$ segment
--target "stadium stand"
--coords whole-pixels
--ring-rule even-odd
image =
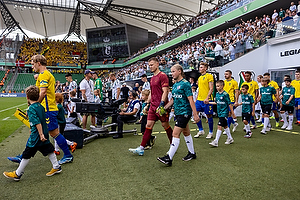
[[[188,21],[184,23],[160,37],[152,43],[141,49],[128,58],[127,60],[129,60],[156,47],[165,43],[185,33],[203,25],[235,9],[243,6],[253,1],[254,0],[226,0],[228,1],[219,2],[214,8],[210,10],[206,10],[200,13],[199,14]]]
[[[33,75],[35,74],[29,73],[19,73],[17,78],[13,87],[13,91],[19,92],[24,91],[25,91],[25,88],[31,85],[35,85],[35,81]]]
[[[172,50],[167,51],[163,54],[156,57],[160,60],[161,70],[168,74],[170,72],[170,68],[174,63],[178,63],[182,65],[184,69],[197,69],[198,65],[201,61],[209,62],[211,67],[222,66],[265,44],[269,39],[300,30],[300,21],[296,12],[289,9],[278,8],[271,13],[252,19],[245,20],[241,20],[241,23],[237,24],[233,27],[229,27],[216,34],[203,36],[200,39],[188,44],[184,44]],[[146,73],[148,76],[152,73],[147,68],[147,62],[143,61],[140,61],[118,71],[117,75],[118,79],[127,81],[139,78],[142,74]]]
[[[3,89],[6,87],[9,82],[11,78],[12,74],[10,71],[10,69],[6,70],[6,72],[2,71],[0,71],[0,77],[2,78],[0,82],[0,88]]]
[[[87,62],[86,43],[80,42],[60,41],[41,39],[33,39],[25,39],[21,47],[18,57],[25,61],[25,64],[30,64],[30,60],[32,56],[40,53],[44,55],[47,59],[47,65],[50,66],[80,66]]]
[[[11,88],[9,89],[12,91],[20,92],[25,91],[26,88],[31,85],[35,85],[35,81],[33,77],[34,75],[34,73],[18,73],[18,77],[17,77],[15,82]],[[65,73],[53,73],[53,75],[55,78],[55,80],[57,80],[61,82],[61,83],[65,83],[66,82]],[[79,73],[77,74],[72,74],[73,76],[73,80],[77,82],[78,83],[84,78],[83,74]]]

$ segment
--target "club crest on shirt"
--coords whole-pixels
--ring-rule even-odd
[[[248,97],[244,98],[247,100],[248,100]]]
[[[182,86],[177,86],[177,89],[180,89],[181,87]]]
[[[220,97],[221,101],[223,98],[224,97]]]
[[[231,86],[231,83],[229,83],[229,86]]]
[[[269,89],[266,90],[269,91]]]

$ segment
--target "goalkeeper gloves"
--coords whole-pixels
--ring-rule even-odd
[[[159,106],[156,110],[156,114],[157,113],[161,116],[167,113],[166,109],[164,107],[165,102],[163,101],[162,100]]]

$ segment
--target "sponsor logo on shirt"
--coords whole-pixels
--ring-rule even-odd
[[[178,94],[173,94],[173,98],[182,98],[182,95]]]

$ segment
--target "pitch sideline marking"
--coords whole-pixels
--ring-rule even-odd
[[[8,108],[0,111],[0,113],[11,109],[16,108],[20,106],[26,105],[28,103],[24,103],[13,107]]]
[[[274,131],[278,131],[288,133],[290,133],[298,135],[300,134],[297,132],[285,130],[279,129],[273,129]]]
[[[7,117],[2,120],[4,121],[10,118],[11,117]]]

